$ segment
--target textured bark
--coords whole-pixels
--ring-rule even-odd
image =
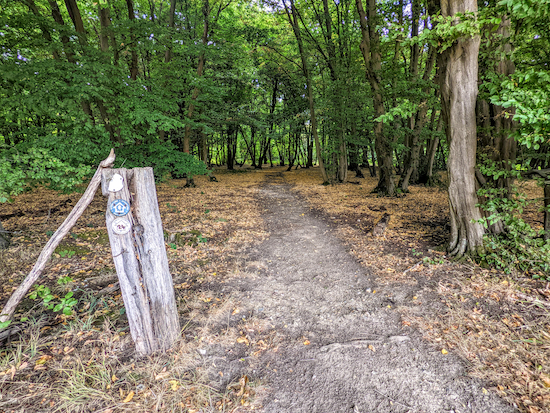
[[[173,30],[175,23],[175,16],[176,0],[171,0],[170,5],[169,14],[169,18],[168,27]],[[171,62],[170,61],[172,57],[172,49],[169,45],[165,53],[165,63]]]
[[[356,4],[360,19],[360,23],[362,36],[360,47],[364,60],[366,68],[366,76],[370,84],[373,96],[373,102],[375,117],[379,117],[385,113],[384,101],[382,91],[381,80],[379,77],[381,70],[381,59],[379,34],[376,29],[376,4],[375,0],[368,0],[368,7],[366,13],[361,0],[356,0]],[[375,134],[375,148],[380,172],[378,184],[374,191],[382,195],[392,196],[396,196],[396,188],[393,173],[393,151],[390,141],[383,135],[383,122],[375,122],[374,132]]]
[[[12,295],[1,312],[0,317],[0,322],[4,322],[10,319],[20,301],[40,276],[46,265],[50,257],[64,237],[75,224],[78,219],[92,201],[95,193],[100,184],[102,171],[105,168],[109,168],[113,165],[115,158],[114,150],[111,150],[110,154],[105,160],[101,162],[90,182],[86,190],[69,215],[48,241],[30,272],[22,283]]]
[[[450,181],[449,186],[449,195],[451,230],[449,249],[451,256],[460,257],[467,253],[477,254],[483,247],[484,227],[475,221],[481,220],[481,214],[476,205],[478,201],[476,193],[475,174],[477,137],[475,107],[478,90],[477,82],[478,74],[478,57],[480,40],[479,36],[460,38],[440,55],[439,64],[441,72],[440,80],[441,86],[442,113],[447,125],[446,131],[449,144],[448,168]],[[477,0],[441,0],[441,7],[443,17],[453,16],[457,13],[477,12]]]
[[[116,217],[107,208],[106,221],[114,263],[116,268],[131,333],[138,355],[147,355],[159,350],[165,350],[171,347],[179,336],[179,323],[175,301],[172,278],[169,272],[168,263],[152,168],[136,168],[131,170],[119,169],[103,171],[102,187],[104,195],[108,195],[108,205],[116,199],[123,199],[132,204],[132,211],[126,217],[132,225],[132,231],[122,235],[113,233],[112,223]],[[108,183],[115,173],[121,174],[124,181],[123,190],[116,192],[110,192],[106,190]]]
[[[110,15],[109,9],[104,7],[98,6],[98,12],[100,20],[101,31],[99,36],[100,40],[100,46],[101,50],[105,53],[109,51],[109,28],[111,24]]]
[[[202,131],[200,133],[200,158],[205,164],[209,165],[210,163],[209,155],[209,151],[207,135]]]

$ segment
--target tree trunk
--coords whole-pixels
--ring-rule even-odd
[[[201,41],[203,47],[207,47],[209,32],[209,25],[210,7],[209,0],[204,0],[203,9],[204,28]],[[200,92],[200,88],[195,87],[192,93],[191,99],[188,106],[187,117],[189,120],[193,117],[195,106],[195,102]],[[190,146],[191,126],[186,124],[183,145],[183,152],[188,153],[190,152]],[[206,57],[204,51],[199,57],[197,72],[197,77],[202,77],[204,69]]]
[[[53,41],[49,29],[44,23],[36,5],[34,0],[24,0],[31,11],[39,20],[39,26],[42,32],[44,37],[51,45]],[[59,55],[57,50],[53,50],[52,54],[55,60],[59,60]]]
[[[133,33],[133,29],[130,29],[131,36],[131,50],[130,73],[130,79],[135,81],[137,79],[138,69],[138,58],[136,50],[136,37]],[[127,7],[129,20],[133,22],[135,19],[133,0],[126,0]]]
[[[544,215],[544,240],[546,241],[550,240],[550,184],[546,183],[545,182],[544,191],[544,208],[545,206]]]
[[[517,150],[517,142],[511,135],[517,126],[513,118],[515,112],[515,108],[505,108],[501,106],[492,105],[495,130],[494,149],[495,147],[494,160],[498,163],[500,168],[507,171],[511,171],[512,162],[515,161]],[[512,47],[508,40],[503,46],[501,52],[504,52],[506,56],[497,64],[496,72],[503,76],[510,77],[515,71],[515,66],[513,62],[509,57]],[[496,36],[501,36],[502,39],[509,39],[511,20],[506,16],[504,16],[499,27],[496,32]],[[497,182],[498,188],[505,188],[507,192],[507,196],[511,196],[511,186],[514,178],[510,176],[501,176]]]
[[[287,13],[288,19],[293,29],[297,41],[302,64],[302,69],[306,82],[306,86],[308,94],[308,102],[310,111],[311,129],[314,139],[317,158],[322,177],[324,183],[329,182],[322,155],[322,150],[318,133],[318,128],[312,86],[311,78],[302,39],[297,16],[293,1],[291,0],[290,2],[291,6],[289,11],[285,1],[285,9]]]
[[[208,166],[210,163],[209,151],[207,135],[201,129],[200,136],[200,159]]]
[[[362,38],[360,48],[365,62],[366,70],[366,76],[370,84],[373,96],[373,104],[376,117],[382,116],[385,112],[380,75],[381,69],[381,59],[379,33],[376,29],[376,24],[377,16],[375,0],[368,0],[367,14],[363,7],[362,0],[356,0],[356,4],[360,19]],[[383,122],[375,122],[374,133],[375,131],[375,146],[378,162],[380,175],[378,184],[374,191],[382,195],[392,196],[396,196],[396,188],[393,173],[393,149],[390,142],[383,134]]]
[[[426,174],[426,184],[429,186],[435,186],[439,181],[433,178],[433,170],[435,159],[436,154],[438,149],[439,141],[439,137],[435,136],[431,142],[428,151],[428,166]],[[441,115],[438,120],[438,124],[435,132],[441,132],[443,125],[443,119]]]
[[[88,44],[86,31],[83,22],[76,0],[65,0],[66,8],[73,23],[78,36],[79,42],[82,48],[82,53],[87,54],[86,48]],[[103,101],[97,98],[95,102],[100,112],[104,127],[109,134],[112,142],[121,142],[120,137],[116,137],[113,124],[109,117],[109,115]],[[83,110],[91,116],[91,109],[86,101],[83,105]]]
[[[419,177],[419,172],[421,141],[420,136],[427,121],[427,115],[429,108],[427,99],[420,103],[420,108],[416,115],[409,120],[412,133],[410,137],[410,152],[404,165],[404,169],[400,184],[401,190],[406,193],[410,182],[418,183]],[[430,49],[428,53],[428,59],[422,80],[427,83],[431,75],[436,55],[435,51]],[[424,96],[428,96],[430,87],[423,89]],[[418,71],[416,68],[412,74],[417,75]]]
[[[74,54],[71,48],[71,44],[69,38],[63,29],[63,26],[65,26],[64,20],[56,0],[47,0],[51,8],[51,13],[53,18],[56,23],[62,27],[61,32],[61,40],[63,44],[65,56],[68,62],[75,64]],[[92,123],[92,125],[95,125],[95,118],[94,118],[90,103],[89,101],[81,101],[81,106],[84,113],[88,116]]]
[[[449,249],[451,256],[460,257],[467,253],[476,254],[483,250],[483,236],[485,232],[483,225],[477,222],[481,219],[481,213],[476,205],[478,201],[475,182],[476,150],[476,122],[475,107],[478,90],[477,82],[478,76],[478,57],[480,41],[479,35],[471,37],[461,37],[440,55],[439,64],[441,71],[440,81],[441,89],[442,112],[447,125],[446,131],[449,144],[448,168],[449,176],[449,195],[451,230]],[[477,12],[477,0],[441,0],[442,16],[447,17],[453,16],[457,13]]]

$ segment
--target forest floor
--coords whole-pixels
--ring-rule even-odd
[[[104,218],[106,200],[100,193],[58,249],[38,283],[50,287],[57,301],[71,290],[79,300],[71,317],[47,311],[40,299],[24,299],[9,331],[0,333],[0,411],[26,412],[79,411],[283,412],[506,412],[519,411],[533,413],[550,411],[550,291],[547,285],[513,272],[509,275],[469,263],[449,262],[442,247],[449,231],[446,191],[438,188],[411,187],[411,193],[401,198],[378,198],[370,192],[377,182],[374,178],[352,179],[346,184],[322,187],[317,168],[286,172],[284,167],[259,169],[217,170],[218,183],[199,176],[196,188],[183,188],[184,181],[170,180],[157,187],[164,230],[182,235],[166,245],[183,329],[182,339],[171,351],[144,358],[135,357],[110,252]],[[18,197],[14,203],[0,205],[0,218],[6,230],[14,232],[13,245],[0,253],[0,305],[3,305],[31,268],[47,239],[65,218],[80,195],[63,195],[39,188]],[[382,237],[372,236],[372,228],[384,213],[390,214],[390,222]],[[535,204],[525,214],[527,220],[535,224],[542,219]],[[72,277],[66,285],[58,284],[59,277]],[[536,198],[538,187],[525,188]]]

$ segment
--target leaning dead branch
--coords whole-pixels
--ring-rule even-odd
[[[0,314],[0,322],[4,322],[10,319],[19,303],[28,291],[40,276],[45,267],[48,260],[59,244],[93,200],[95,193],[101,182],[101,175],[102,169],[112,167],[115,160],[115,154],[113,148],[108,157],[100,163],[86,190],[74,208],[66,219],[52,236],[43,249],[37,261],[23,282],[12,295]]]

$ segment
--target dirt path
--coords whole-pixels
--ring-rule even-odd
[[[332,232],[331,227],[313,213],[290,189],[281,174],[273,174],[259,193],[270,238],[249,252],[247,259],[258,263],[259,270],[232,286],[249,314],[269,322],[282,338],[276,351],[264,352],[251,375],[262,380],[268,388],[261,401],[265,413],[289,413],[456,412],[513,412],[517,410],[483,388],[483,383],[466,376],[463,363],[451,354],[444,355],[437,349],[423,341],[416,332],[402,325],[396,308],[419,293],[419,286],[401,286],[397,289],[378,288],[370,274],[358,264]]]

